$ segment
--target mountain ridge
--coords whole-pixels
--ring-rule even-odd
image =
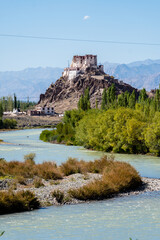
[[[63,71],[63,68],[55,67],[38,67],[34,68],[27,68],[23,70],[17,71],[4,71],[0,72],[0,97],[4,96],[13,95],[15,93],[20,100],[26,100],[28,96],[33,101],[38,101],[40,94],[45,92],[46,89],[60,77]],[[160,77],[160,59],[155,60],[147,59],[146,60],[133,62],[126,64],[112,63],[108,62],[104,62],[104,71],[108,74],[131,85],[136,88],[140,89],[145,88],[149,91],[159,87]]]

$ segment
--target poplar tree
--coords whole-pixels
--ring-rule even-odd
[[[136,98],[135,91],[133,90],[131,95],[129,97],[129,107],[133,109],[135,108]]]
[[[103,111],[106,107],[107,103],[107,93],[105,87],[102,94],[102,99],[101,108]]]
[[[2,118],[3,114],[3,109],[1,101],[0,103],[0,118]]]
[[[15,94],[14,95],[14,109],[17,109],[17,98]]]

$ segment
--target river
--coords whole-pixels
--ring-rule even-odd
[[[160,240],[160,192],[154,192],[152,193],[145,193],[140,195],[116,198],[102,201],[75,205],[54,206],[29,212],[5,215],[0,216],[0,231],[5,230],[5,233],[1,239],[8,240],[48,240],[52,239],[71,240],[104,240],[129,240],[130,236],[134,240]],[[74,157],[79,159],[90,160],[97,159],[105,153],[94,151],[90,151],[78,146],[68,146],[56,144],[45,143],[39,140],[39,135],[42,129],[33,129],[31,130],[25,130],[6,132],[0,133],[0,139],[12,144],[6,144],[0,145],[0,157],[4,158],[8,161],[14,160],[23,161],[23,155],[33,152],[36,153],[36,162],[50,161],[54,161],[58,164],[65,161],[69,157]],[[128,162],[130,163],[140,172],[141,176],[160,178],[160,158],[152,157],[151,156],[115,154],[115,159]]]

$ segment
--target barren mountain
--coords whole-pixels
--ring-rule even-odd
[[[55,83],[56,84],[51,84],[49,88],[46,90],[45,94],[41,94],[40,97],[39,106],[49,106],[54,105],[55,110],[57,113],[61,113],[65,111],[70,109],[77,108],[77,104],[81,95],[82,93],[83,95],[85,88],[89,88],[90,95],[91,107],[95,107],[96,98],[99,105],[101,104],[102,93],[104,88],[108,89],[114,82],[116,90],[116,95],[126,91],[127,90],[131,93],[134,89],[136,93],[138,96],[138,90],[129,85],[110,76],[99,70],[91,69],[88,68],[85,72],[84,74],[80,74],[75,78],[71,80],[68,80],[68,79],[64,77],[60,77]]]
[[[150,91],[152,89],[159,88],[160,70],[160,60],[153,60],[147,59],[149,60],[133,62],[129,64],[116,64],[105,62],[104,65],[105,72],[119,79],[123,79],[123,81],[124,81],[135,87],[139,89],[146,88],[147,91]]]

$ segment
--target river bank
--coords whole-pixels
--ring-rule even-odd
[[[3,119],[13,119],[17,121],[17,128],[19,129],[28,128],[37,127],[52,126],[56,125],[60,122],[61,122],[62,117],[56,116],[36,116],[20,115],[16,115],[12,116],[8,115],[3,116]]]
[[[13,192],[18,192],[23,190],[26,191],[28,190],[35,194],[35,195],[40,203],[40,205],[44,207],[53,205],[72,204],[76,204],[86,202],[90,202],[89,200],[85,201],[79,200],[75,198],[69,196],[68,193],[70,190],[74,190],[82,187],[87,184],[92,182],[95,180],[100,180],[102,176],[101,174],[95,174],[91,173],[83,174],[76,173],[78,174],[73,174],[69,176],[64,177],[63,179],[46,181],[45,179],[42,179],[42,182],[43,186],[39,186],[38,188],[34,186],[34,179],[28,179],[25,184],[17,184],[17,189]],[[116,194],[112,194],[109,198],[114,198],[133,195],[137,195],[145,193],[157,192],[160,191],[160,179],[148,178],[142,177],[142,184],[138,189],[121,193]],[[4,191],[9,189],[7,188],[12,185],[12,180],[10,179],[3,179],[5,180],[0,180],[0,189]]]

